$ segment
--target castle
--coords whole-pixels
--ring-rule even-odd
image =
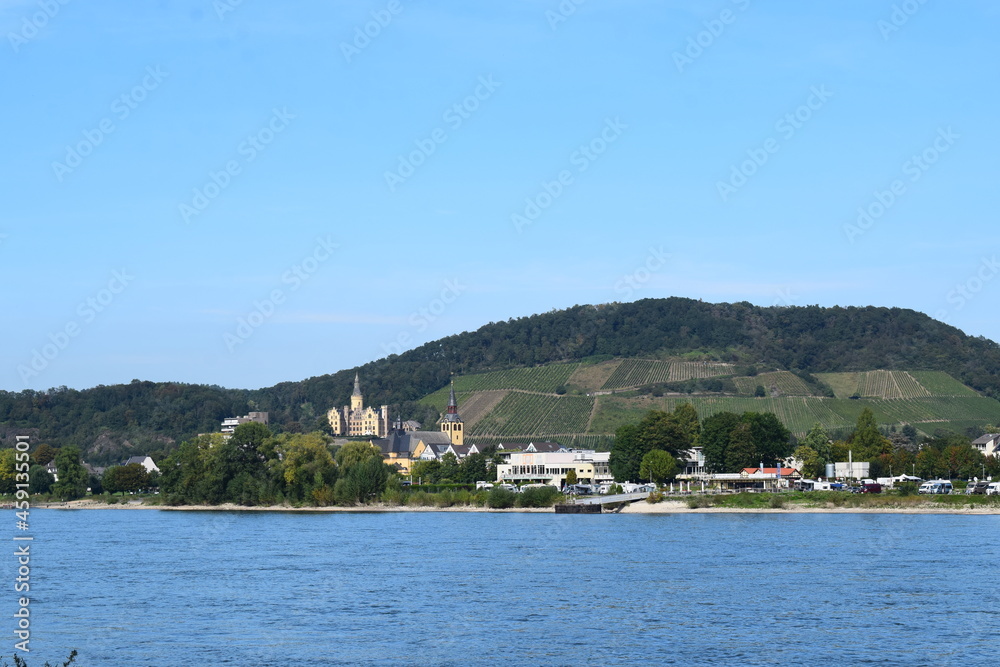
[[[334,435],[350,437],[359,436],[373,436],[379,438],[385,437],[389,431],[388,405],[382,405],[377,412],[372,406],[364,407],[363,398],[360,388],[359,377],[357,373],[354,380],[354,386],[349,405],[341,408],[333,408],[328,412],[327,417]]]

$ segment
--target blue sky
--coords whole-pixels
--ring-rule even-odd
[[[582,304],[671,296],[772,305],[874,305],[914,308],[977,335],[1000,341],[997,209],[999,7],[989,0],[807,3],[728,0],[689,2],[515,0],[485,3],[433,1],[281,2],[223,0],[93,3],[74,0],[0,0],[4,127],[0,179],[5,184],[0,234],[2,390],[95,386],[143,379],[257,387],[341,370],[482,324]]]

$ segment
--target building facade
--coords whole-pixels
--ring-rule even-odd
[[[609,465],[610,452],[597,452],[590,450],[563,450],[554,452],[539,452],[517,451],[512,452],[506,462],[497,465],[497,481],[502,483],[523,484],[548,484],[561,488],[565,486],[567,473],[571,470],[575,472],[578,484],[598,484],[614,482]]]
[[[389,426],[388,406],[384,405],[377,410],[371,406],[365,407],[361,391],[358,373],[356,374],[349,406],[330,409],[327,415],[328,421],[335,436],[357,437],[372,436],[378,438],[385,438],[390,431]]]

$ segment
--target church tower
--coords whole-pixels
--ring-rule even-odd
[[[359,376],[356,372],[353,390],[351,397],[351,411],[360,410],[363,408],[363,397],[360,389]]]
[[[453,445],[463,445],[464,441],[463,422],[459,416],[453,381],[452,383],[447,411],[441,423],[441,431],[448,434]]]

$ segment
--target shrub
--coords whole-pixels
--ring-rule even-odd
[[[775,509],[781,509],[785,507],[785,499],[779,495],[775,494],[770,497],[768,504],[770,508]]]
[[[486,502],[487,506],[494,509],[507,509],[514,506],[517,494],[501,487],[495,487],[489,491]]]
[[[517,498],[516,503],[518,507],[530,508],[547,507],[552,506],[561,495],[557,488],[549,486],[531,487],[523,491]]]
[[[908,496],[916,494],[918,487],[917,483],[913,482],[901,482],[894,485],[894,487],[900,496]]]
[[[652,491],[646,499],[646,502],[650,504],[655,504],[663,501],[665,496],[662,492],[658,491]]]
[[[687,499],[687,504],[690,509],[706,508],[712,506],[711,500],[706,496],[694,496]]]

